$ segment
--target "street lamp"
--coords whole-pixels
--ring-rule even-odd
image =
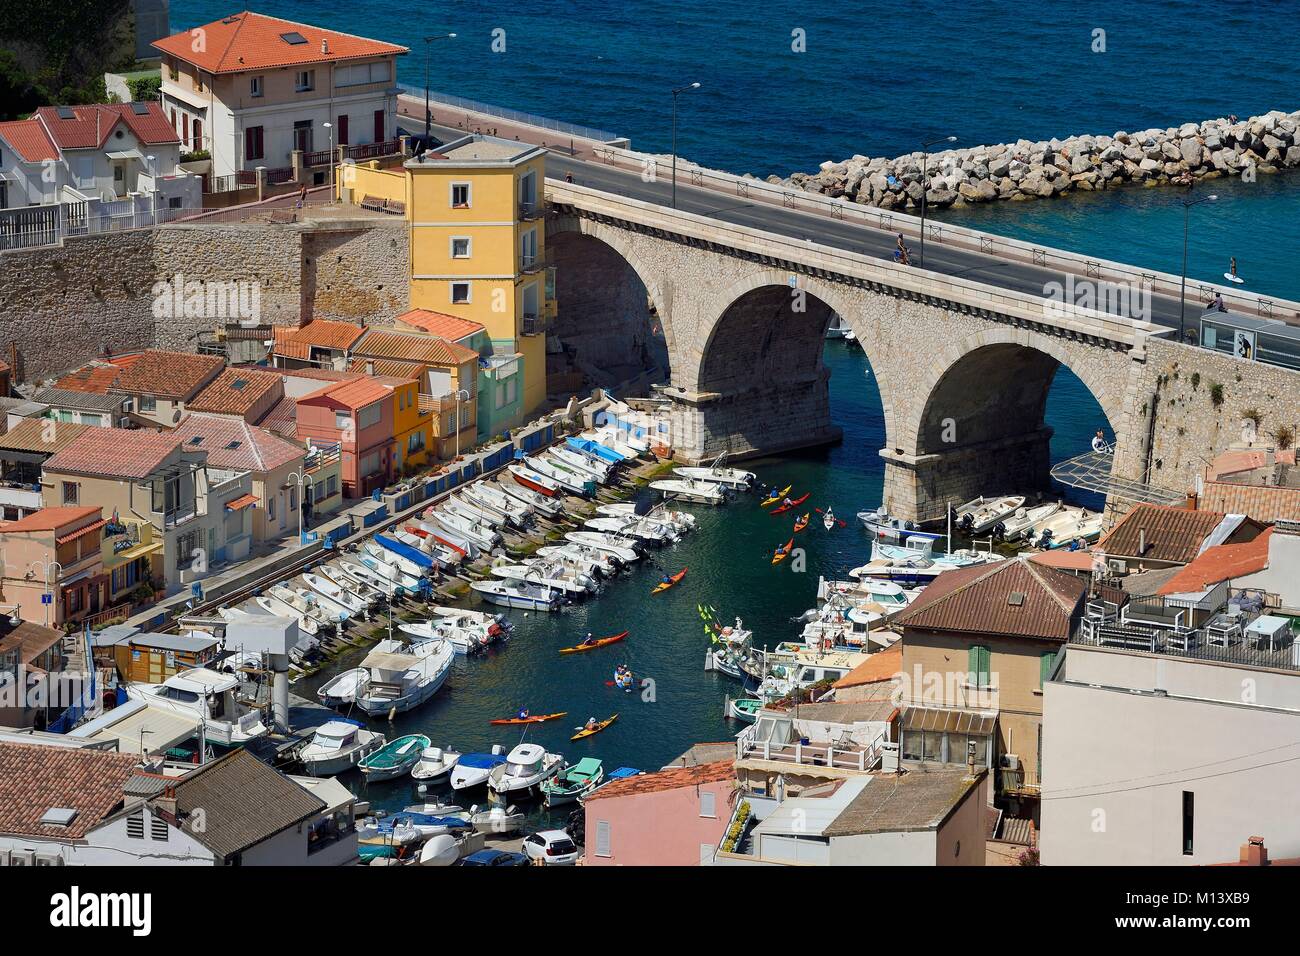
[[[677,98],[679,94],[692,90],[700,88],[700,82],[693,82],[681,87],[672,89],[673,104],[672,111],[672,208],[676,209],[676,179],[677,157],[676,139],[677,123]]]
[[[1185,217],[1184,230],[1184,244],[1180,293],[1180,308],[1178,340],[1181,344],[1184,340],[1185,306],[1185,292],[1187,272],[1190,213],[1191,207],[1202,203],[1216,201],[1217,195],[1213,194],[1194,200],[1180,200],[1184,208]]]
[[[330,121],[325,121],[322,126],[328,131],[329,139],[329,161],[328,165],[329,173],[330,201],[334,201],[334,166],[336,159],[334,152],[334,144],[333,125]]]
[[[472,398],[466,389],[459,389],[454,393],[455,403],[455,418],[454,422],[455,438],[456,458],[460,458],[459,442],[459,438],[461,427],[459,411],[461,402],[465,401],[467,402]]]
[[[296,481],[297,489],[297,500],[296,504],[298,535],[298,548],[303,545],[303,520],[302,513],[305,500],[303,492],[304,484],[304,474],[298,471],[288,473],[287,478]],[[314,477],[307,473],[305,480],[308,487],[314,487]]]
[[[451,39],[457,37],[456,32],[439,35],[427,36],[423,39],[426,44],[426,81],[425,85],[426,99],[426,117],[424,135],[426,139],[425,145],[427,149],[427,138],[431,136],[432,115],[430,105],[430,79],[431,51],[432,41],[440,39]]]
[[[932,146],[946,142],[951,143],[957,141],[957,136],[948,136],[922,142],[923,165],[921,182],[922,188],[921,211],[921,230],[918,266],[923,266],[924,262],[925,234],[925,227],[928,186],[927,182],[928,176],[928,149]]]
[[[37,559],[28,566],[33,568],[39,565],[42,569],[42,578],[45,585],[45,593],[51,597],[49,603],[42,602],[43,609],[43,624],[48,627],[49,610],[53,602],[53,592],[51,586],[50,575],[51,569],[57,569],[56,581],[62,576],[63,568],[60,562],[52,560]]]

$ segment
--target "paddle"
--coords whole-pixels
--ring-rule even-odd
[[[840,527],[845,527],[847,523],[845,520],[833,516],[835,521],[837,522]],[[815,508],[815,511],[820,514],[826,514],[823,510],[819,508]]]

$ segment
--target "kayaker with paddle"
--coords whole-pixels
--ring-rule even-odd
[[[589,647],[595,645],[597,642],[592,633],[590,631],[582,642],[580,646]]]
[[[527,707],[520,707],[517,713],[517,720],[524,720],[528,719],[529,715],[529,711]]]
[[[590,731],[594,731],[598,725],[598,721],[593,717],[589,717],[589,718],[584,727],[585,730]]]

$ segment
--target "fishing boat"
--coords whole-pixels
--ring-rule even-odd
[[[426,535],[436,543],[461,555],[462,559],[474,560],[483,552],[479,544],[439,523],[428,519],[432,511],[426,510],[423,514],[421,520],[408,524],[407,528]]]
[[[381,565],[386,565],[399,571],[408,579],[418,581],[424,577],[437,566],[433,558],[422,553],[417,560],[413,560],[406,555],[417,550],[386,536],[378,535],[361,545],[361,552]],[[406,554],[399,553],[393,549],[401,547]],[[380,573],[386,573],[386,568],[379,567]]]
[[[508,583],[500,581],[476,581],[471,583],[471,588],[483,598],[491,603],[501,606],[551,612],[558,609],[560,605],[560,592],[545,587],[519,582]]]
[[[1031,538],[1037,534],[1038,527],[1049,518],[1059,512],[1062,506],[1057,502],[1043,504],[1036,507],[1020,507],[1012,514],[1007,516],[994,528],[995,532],[999,532],[1004,540],[1014,541],[1023,536]]]
[[[322,626],[320,621],[308,614],[303,613],[268,594],[254,597],[254,604],[270,615],[274,616],[289,617],[297,621],[299,630],[305,634],[312,636],[319,634]],[[220,609],[221,616],[228,619],[228,612],[234,612],[235,615],[248,613],[238,609]]]
[[[450,785],[454,791],[467,790],[485,784],[492,770],[506,762],[505,749],[499,745],[492,745],[490,752],[463,754],[450,774]]]
[[[746,675],[740,664],[738,653],[729,646],[725,645],[709,651],[708,658],[706,662],[706,670],[714,670],[736,679],[744,680]]]
[[[641,558],[635,541],[610,534],[587,531],[566,532],[564,536],[567,541],[592,548],[611,555],[625,563],[631,563]]]
[[[364,602],[369,609],[384,601],[389,596],[388,591],[375,585],[354,579],[344,572],[339,564],[327,563],[318,566],[318,572],[336,585]]]
[[[365,776],[368,781],[380,781],[393,779],[408,773],[421,757],[424,749],[430,746],[430,739],[422,734],[412,734],[402,736],[384,744],[381,748],[370,754],[358,763],[358,768]]]
[[[562,494],[563,490],[560,484],[550,477],[520,463],[512,463],[507,468],[516,481],[525,488],[547,497],[555,497]]]
[[[617,634],[602,638],[595,638],[589,643],[585,642],[574,646],[560,649],[559,653],[564,654],[582,653],[612,644],[620,642],[626,638],[629,632],[625,630]]]
[[[523,459],[529,469],[549,479],[560,488],[575,495],[589,497],[594,494],[596,483],[593,478],[581,476],[560,466],[554,459],[532,456],[527,456]]]
[[[260,711],[244,704],[238,695],[240,681],[238,677],[206,668],[192,668],[179,671],[159,684],[133,682],[126,684],[125,691],[129,699],[142,701],[155,710],[166,711],[192,721],[196,736],[201,732],[206,741],[228,747],[238,747],[266,734],[268,730]]]
[[[805,513],[804,515],[796,519],[795,524],[793,529],[795,533],[800,532],[806,528],[810,520],[810,513]]]
[[[792,537],[785,545],[777,548],[774,553],[771,562],[773,565],[778,564],[782,561],[789,555],[793,548],[794,539]]]
[[[687,478],[678,479],[662,479],[649,482],[649,487],[664,494],[665,498],[670,496],[687,501],[713,505],[721,504],[727,499],[720,485]]]
[[[497,483],[496,488],[505,496],[547,517],[557,518],[563,515],[564,511],[562,501],[556,498],[550,497],[520,483],[516,477],[511,480]]]
[[[567,712],[558,712],[540,715],[532,715],[525,717],[502,718],[489,720],[489,724],[494,725],[521,725],[541,723],[561,718],[567,716]]]
[[[498,797],[509,795],[525,795],[533,793],[541,783],[555,775],[563,765],[564,759],[561,755],[547,752],[541,745],[533,743],[522,743],[513,748],[508,755],[505,763],[493,769],[488,778],[489,793]]]
[[[410,774],[413,779],[423,782],[434,782],[447,776],[456,765],[462,755],[452,749],[429,746],[423,750],[418,761],[411,769]]]
[[[971,535],[978,535],[990,530],[997,524],[1025,504],[1025,496],[1010,495],[990,498],[980,496],[955,508],[955,517],[960,527]]]
[[[334,776],[354,766],[364,758],[384,745],[387,740],[383,734],[366,729],[360,722],[341,718],[334,718],[319,726],[312,738],[297,756],[310,776]]]
[[[739,469],[715,466],[680,466],[673,469],[673,473],[683,478],[715,484],[738,490],[748,490],[756,478],[754,473]]]
[[[781,505],[768,513],[775,515],[781,514],[803,504],[810,496],[810,492]]]
[[[473,503],[467,499],[452,495],[439,504],[438,510],[442,512],[457,515],[474,524],[497,530],[507,527],[509,523],[503,515],[494,511]]]
[[[724,709],[724,714],[726,718],[738,720],[748,723],[753,723],[764,706],[764,701],[756,698],[732,698],[728,697]]]
[[[897,543],[909,536],[937,540],[943,535],[918,530],[914,521],[893,516],[882,506],[874,511],[861,511],[857,516],[864,529],[877,540]]]
[[[662,581],[652,589],[651,594],[656,594],[667,590],[673,587],[683,579],[687,572],[688,568],[683,568],[682,570],[673,575],[669,576],[668,581]]]
[[[530,523],[533,512],[533,507],[510,497],[491,484],[484,482],[476,482],[467,486],[462,493],[466,500],[483,510],[492,512],[500,516],[516,528],[526,527]]]
[[[464,538],[485,551],[490,551],[502,543],[501,535],[489,525],[477,522],[461,513],[437,509],[426,512],[426,520],[433,522],[446,530]]]
[[[395,565],[368,552],[357,554],[357,563],[365,568],[373,574],[386,579],[396,586],[401,592],[410,595],[416,595],[422,592],[423,588],[420,577],[407,574]]]
[[[582,739],[599,733],[617,720],[619,715],[615,713],[608,718],[593,725],[580,728],[577,731],[570,739],[574,741]]]
[[[599,759],[592,757],[584,757],[576,764],[564,769],[554,777],[542,783],[540,787],[545,807],[552,808],[575,802],[595,790],[603,780],[603,765]]]
[[[376,644],[359,666],[367,672],[367,679],[355,696],[355,706],[363,712],[372,715],[384,715],[408,711],[432,698],[444,683],[453,663],[455,650],[447,641],[439,639],[418,641],[408,646],[395,639],[384,639]]]
[[[268,588],[265,594],[260,596],[268,600],[255,602],[265,608],[276,608],[271,613],[282,613],[288,615],[295,613],[308,617],[325,627],[334,627],[338,622],[338,615],[322,607],[311,592],[282,583],[278,583]]]
[[[767,507],[780,501],[788,494],[793,485],[788,485],[780,490],[772,490],[767,497],[760,502],[760,507]]]

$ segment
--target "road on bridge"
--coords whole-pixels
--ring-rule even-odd
[[[723,222],[891,261],[898,235],[862,222],[852,222],[817,213],[746,200],[716,189],[691,186],[683,173],[677,183],[677,209]],[[925,267],[934,272],[1024,294],[1046,297],[1048,284],[1055,282],[1064,288],[1069,274],[1063,271],[1007,260],[970,250],[945,246],[932,240],[925,245]],[[560,179],[571,173],[575,184],[663,206],[671,204],[672,183],[668,177],[645,183],[638,172],[601,163],[590,151],[589,145],[581,142],[573,155],[553,149],[547,159],[548,178]],[[494,119],[484,123],[484,133],[495,129],[500,136],[563,148],[564,134],[550,134],[533,127]],[[1135,316],[1162,326],[1178,328],[1180,307],[1178,298],[1151,294],[1149,316]],[[416,115],[399,115],[397,124],[409,133],[423,133],[423,103]],[[1188,328],[1195,328],[1203,307],[1189,291],[1185,322]],[[432,134],[445,142],[466,135],[465,130],[433,123]],[[1098,308],[1116,304],[1099,295]],[[909,246],[914,259],[920,255],[917,244]]]

